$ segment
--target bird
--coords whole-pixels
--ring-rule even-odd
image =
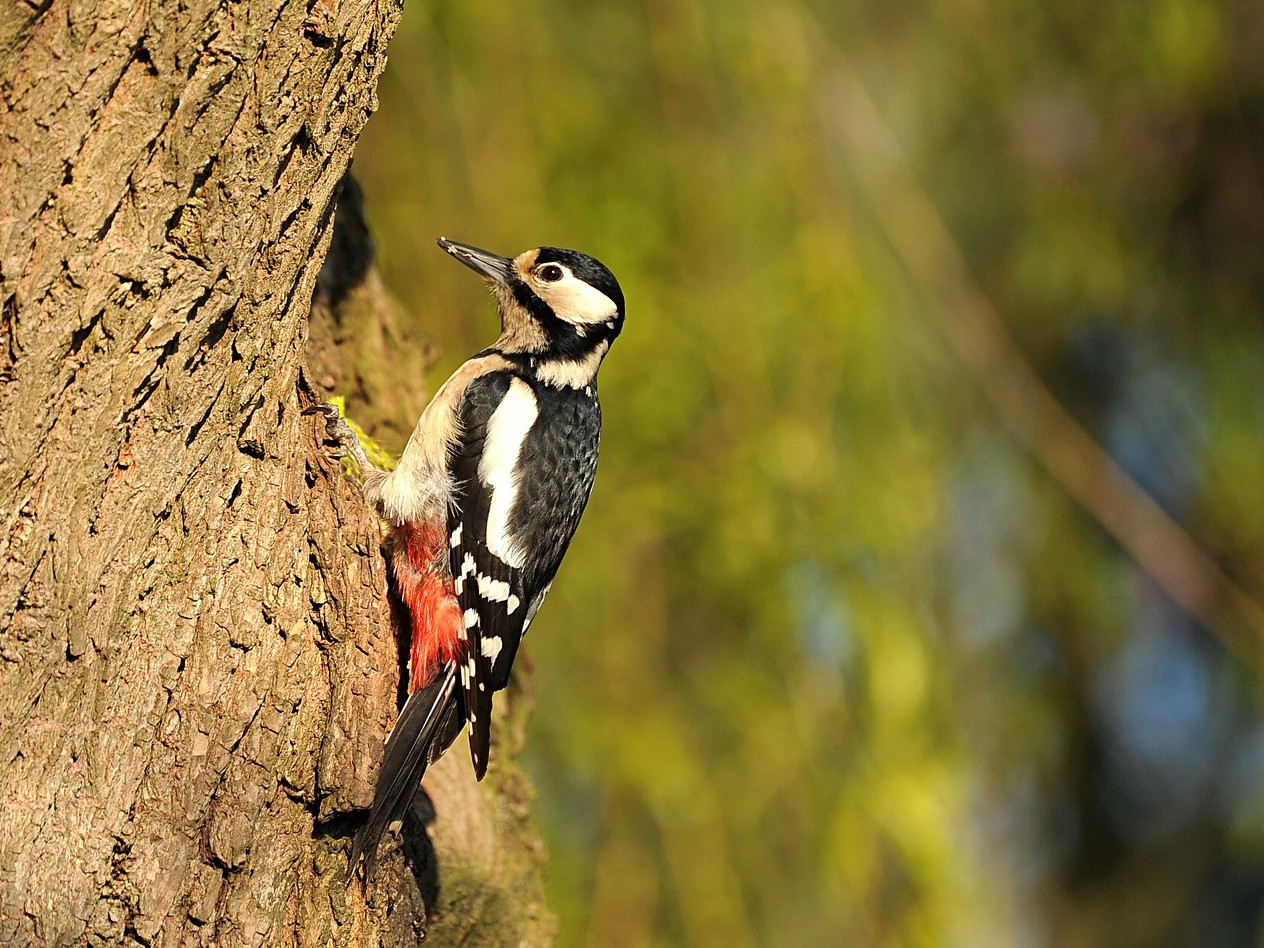
[[[428,766],[442,755],[466,726],[474,775],[481,781],[488,767],[493,693],[506,687],[519,645],[546,597],[587,504],[596,474],[602,428],[596,375],[625,320],[625,298],[617,279],[603,263],[579,251],[544,246],[509,258],[441,237],[438,246],[481,276],[493,292],[502,328],[496,341],[464,362],[439,388],[425,408],[393,472],[372,463],[336,405],[320,405],[330,437],[361,466],[364,495],[388,526],[388,562],[396,591],[407,610],[410,636],[408,696],[388,737],[369,815],[354,837],[347,879],[361,866],[367,884],[385,831],[403,818]]]

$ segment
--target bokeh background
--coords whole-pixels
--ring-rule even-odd
[[[931,0],[542,2],[518,4],[408,3],[357,164],[388,282],[440,348],[436,381],[495,336],[493,309],[470,275],[433,248],[439,233],[510,254],[543,243],[587,249],[616,271],[630,300],[627,327],[602,371],[606,430],[599,480],[584,524],[528,643],[538,700],[526,762],[540,790],[534,816],[549,847],[548,893],[565,945],[1259,945],[1264,881],[1264,6],[1256,0]]]

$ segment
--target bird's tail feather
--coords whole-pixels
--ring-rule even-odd
[[[443,753],[459,733],[463,717],[460,713],[456,665],[450,662],[431,683],[410,695],[386,743],[384,757],[368,819],[355,836],[349,864],[348,882],[352,878],[362,858],[365,864],[364,875],[367,880],[372,874],[377,846],[388,827],[405,815],[427,767]]]

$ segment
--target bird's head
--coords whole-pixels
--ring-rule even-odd
[[[496,347],[507,354],[533,356],[542,365],[549,363],[590,363],[593,375],[602,357],[622,328],[624,317],[624,295],[615,277],[607,267],[588,255],[573,250],[545,247],[529,250],[511,259],[441,237],[437,242],[441,248],[485,278],[496,297],[503,330]]]

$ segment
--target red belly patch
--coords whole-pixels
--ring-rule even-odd
[[[461,649],[462,613],[456,596],[448,560],[446,525],[442,523],[429,523],[421,526],[405,525],[397,530],[392,560],[398,591],[409,612],[411,620],[410,668],[409,693],[426,685],[443,666],[457,657]]]

